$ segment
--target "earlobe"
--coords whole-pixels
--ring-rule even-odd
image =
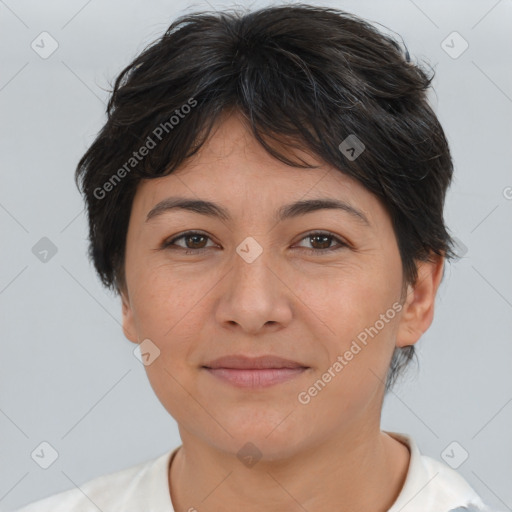
[[[397,333],[396,346],[401,347],[412,345],[418,341],[423,333],[429,328],[433,320],[434,309],[436,294],[442,278],[444,262],[444,258],[440,256],[434,256],[431,261],[422,261],[417,263],[418,273],[417,279],[415,285],[408,285],[407,294],[399,324]]]
[[[125,337],[130,341],[134,343],[139,343],[138,338],[136,332],[132,308],[126,293],[121,291],[122,311],[122,327]]]

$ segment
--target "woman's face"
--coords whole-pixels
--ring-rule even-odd
[[[379,201],[360,184],[326,164],[316,169],[294,169],[271,157],[246,130],[235,115],[225,119],[196,156],[171,175],[141,182],[134,198],[126,243],[126,291],[123,295],[123,329],[130,341],[143,342],[147,374],[157,397],[183,430],[201,442],[233,454],[249,441],[268,459],[291,455],[337,435],[359,434],[366,428],[378,428],[384,383],[394,347],[400,343],[404,311],[401,307],[402,263],[389,216]],[[230,355],[250,357],[273,356],[294,362],[300,368],[280,370],[251,370],[206,368],[214,359]],[[217,208],[203,206],[195,211],[162,203],[170,198],[212,202]],[[339,208],[287,208],[291,203],[333,199],[344,204]],[[191,230],[199,234],[180,237]]]

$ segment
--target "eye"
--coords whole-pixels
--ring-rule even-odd
[[[304,237],[301,241],[305,240],[309,240],[314,249],[305,248],[306,251],[312,254],[317,254],[335,251],[343,248],[349,245],[340,239],[340,238],[329,232],[316,231],[310,233]],[[330,247],[330,246],[333,241],[337,242],[338,246]]]
[[[171,239],[164,241],[161,248],[171,248],[171,246],[175,245],[180,248],[185,249],[191,249],[186,251],[185,250],[185,254],[192,254],[196,253],[201,252],[208,249],[205,245],[205,241],[209,239],[209,236],[200,232],[194,231],[189,231]],[[176,244],[176,242],[183,239],[184,245]]]
[[[172,246],[186,250],[184,254],[197,254],[210,248],[206,244],[210,237],[202,232],[194,231],[189,231],[163,242],[161,248],[164,249],[175,249]],[[307,252],[317,254],[335,251],[349,246],[333,233],[319,231],[315,231],[308,234],[300,241],[309,240],[313,248],[304,248]],[[333,241],[337,243],[337,246],[331,247]],[[176,242],[182,241],[183,246]]]

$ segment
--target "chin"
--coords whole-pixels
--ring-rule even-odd
[[[223,427],[234,437],[222,436],[221,440],[217,438],[221,443],[224,450],[237,454],[241,450],[258,451],[262,459],[268,461],[288,458],[293,455],[300,446],[307,443],[310,438],[310,433],[303,423],[297,422],[297,418],[291,419],[295,414],[288,415],[291,409],[286,409],[282,411],[253,411],[252,415],[245,409],[246,414],[232,416],[224,415]]]

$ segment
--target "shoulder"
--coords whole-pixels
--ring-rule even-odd
[[[427,512],[431,511],[440,512],[448,512],[454,510],[460,510],[480,512],[489,512],[477,493],[459,473],[447,465],[426,455],[421,454],[418,447],[413,438],[405,434],[393,432],[386,433],[407,446],[410,452],[410,462],[405,482],[399,495],[389,512]]]
[[[443,463],[425,455],[421,455],[421,464],[425,469],[427,474],[430,476],[432,484],[432,497],[435,503],[448,503],[454,509],[459,509],[483,512],[487,511],[480,497],[465,479],[456,471]]]
[[[168,491],[167,470],[170,459],[176,450],[173,450],[153,459],[143,462],[120,471],[100,476],[86,482],[73,489],[55,494],[29,504],[18,510],[17,512],[99,512],[112,512],[126,504],[137,505],[141,499],[140,505],[150,502],[147,497],[151,496],[151,501],[161,504],[167,505],[166,499],[171,500]]]

